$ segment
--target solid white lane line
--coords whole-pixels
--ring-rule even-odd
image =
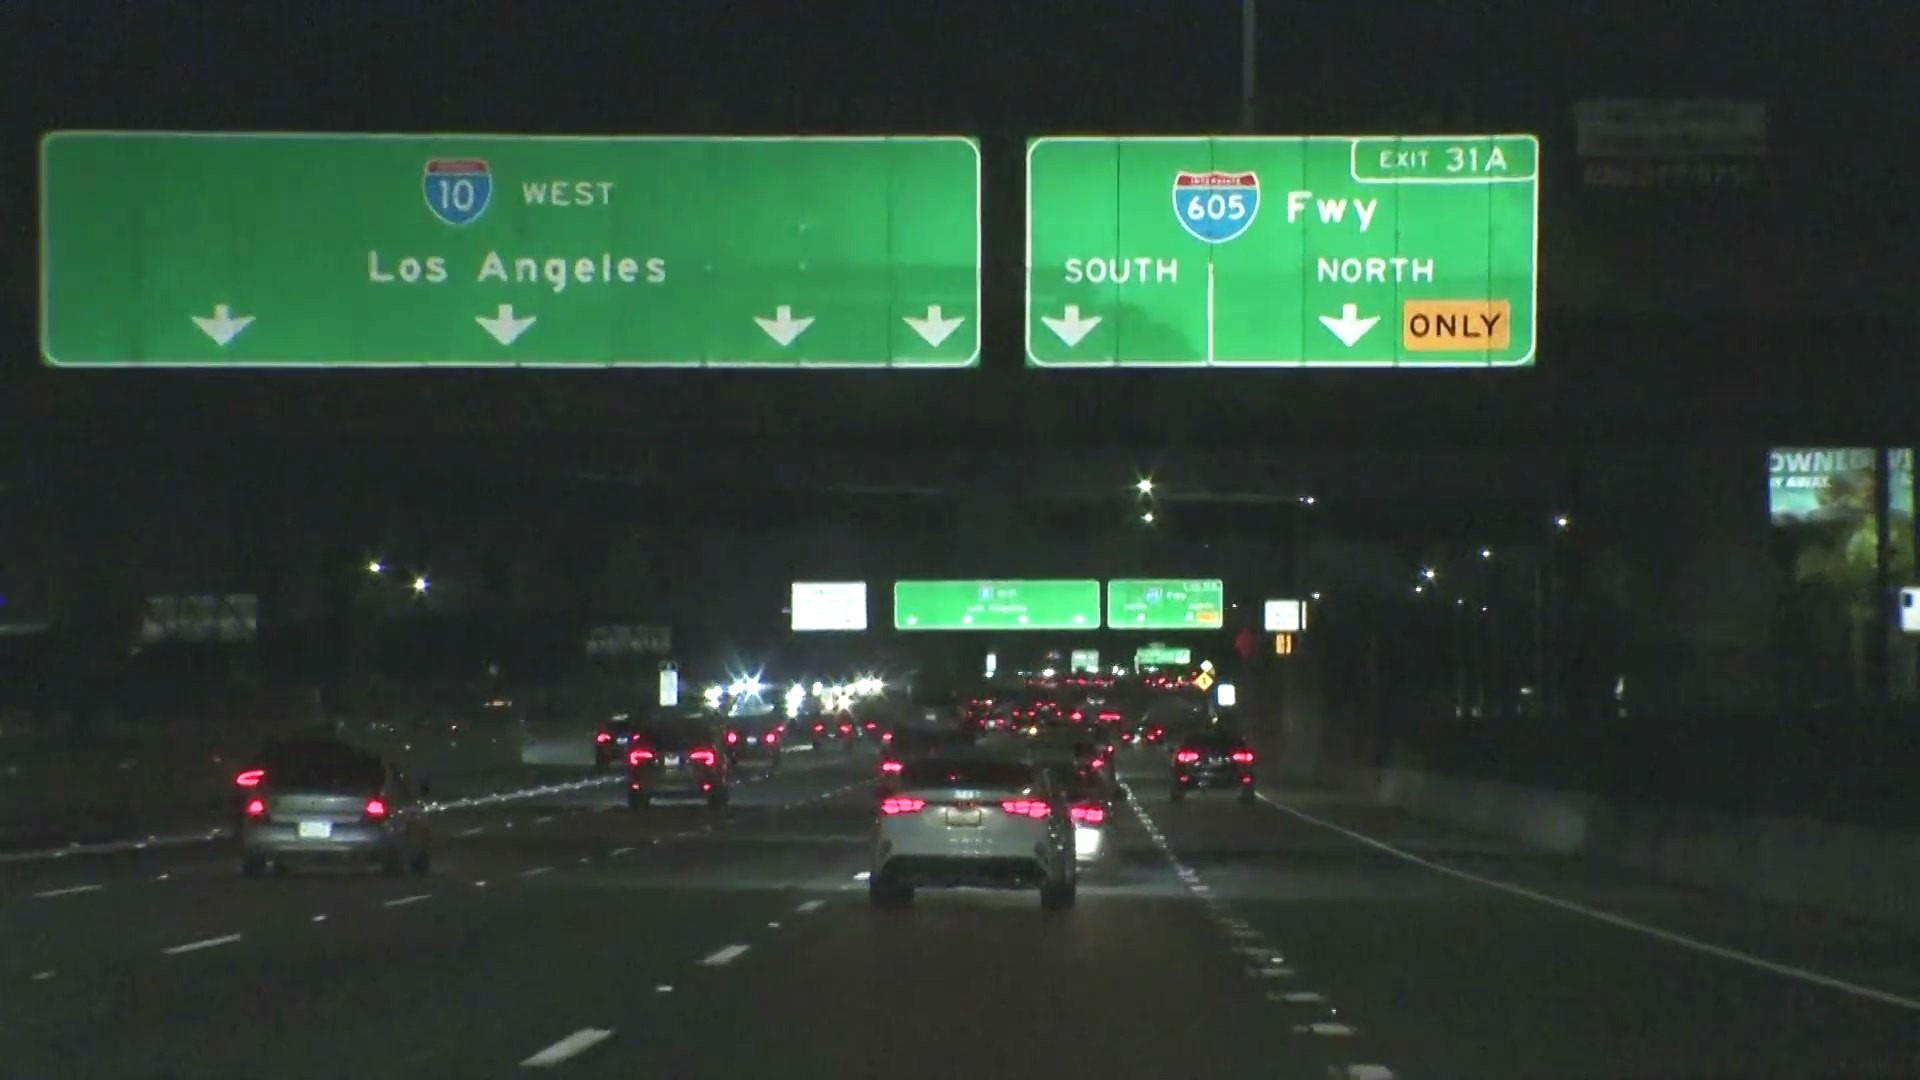
[[[56,972],[52,970],[42,970],[34,973],[32,977],[33,981],[44,981],[49,980],[55,977]]]
[[[630,846],[617,847],[610,852],[610,857],[619,857],[632,852],[637,849]]]
[[[554,869],[550,866],[541,866],[522,871],[520,876],[527,877],[533,877],[548,873]]]
[[[383,906],[391,908],[402,906],[426,900],[431,898],[431,894],[416,894],[408,896],[385,901]]]
[[[719,966],[727,964],[749,951],[749,946],[744,944],[733,944],[720,948],[699,961],[702,966]]]
[[[484,826],[476,826],[460,832],[455,835],[459,837],[467,837],[479,834],[484,831]]]
[[[825,900],[814,899],[803,902],[797,906],[796,911],[803,913],[810,913],[819,909],[824,906]]]
[[[613,1033],[611,1029],[583,1028],[563,1038],[522,1061],[520,1066],[531,1068],[548,1068],[559,1064],[579,1054],[610,1037]]]
[[[176,946],[166,948],[162,950],[163,955],[178,955],[220,946],[242,940],[242,934],[237,933],[208,938]]]
[[[85,884],[39,891],[32,895],[37,898],[50,898],[88,893],[104,890],[104,886],[99,884]]]
[[[1366,835],[1273,801],[1263,793],[1258,797],[1277,810],[1407,862],[1453,878],[1486,887],[1711,956],[1869,1000],[1920,1012],[1920,1000],[1741,952],[1499,880],[1483,877],[1426,859]]]

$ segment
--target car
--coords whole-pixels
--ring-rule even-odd
[[[238,834],[241,873],[248,877],[261,877],[270,866],[283,872],[303,863],[337,863],[374,865],[390,876],[430,871],[432,838],[421,801],[427,789],[394,763],[370,751],[332,739],[306,738],[269,741],[254,765],[235,778],[243,797]]]
[[[781,744],[785,734],[785,720],[772,708],[763,711],[733,712],[727,717],[723,729],[723,741],[731,765],[736,768],[744,762],[763,764],[768,772],[777,771],[780,762]]]
[[[1241,802],[1251,804],[1257,799],[1254,770],[1255,752],[1243,737],[1231,731],[1213,729],[1193,731],[1180,739],[1170,758],[1172,779],[1170,798],[1179,802],[1189,791],[1213,789],[1237,789]]]
[[[628,776],[627,805],[634,809],[646,809],[656,796],[703,796],[711,809],[721,809],[729,803],[732,778],[731,758],[725,751],[721,728],[709,712],[691,709],[665,709],[648,718],[636,732],[628,754]]]
[[[1025,762],[975,757],[931,757],[908,761],[878,795],[869,874],[869,899],[874,908],[897,908],[909,905],[919,888],[975,887],[1038,890],[1043,910],[1058,911],[1073,907],[1077,892],[1077,864],[1069,802],[1047,768]]]
[[[633,733],[633,725],[627,713],[619,713],[596,731],[594,752],[596,769],[605,769],[625,759]]]

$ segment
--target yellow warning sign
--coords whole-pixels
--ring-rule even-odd
[[[1404,302],[1402,319],[1403,347],[1409,351],[1495,351],[1508,349],[1511,339],[1511,306],[1507,300],[1408,300]]]
[[[1203,692],[1210,690],[1215,681],[1212,675],[1206,671],[1202,671],[1193,680],[1193,685]]]
[[[1280,656],[1292,655],[1294,649],[1293,633],[1281,632],[1274,635],[1274,654]]]

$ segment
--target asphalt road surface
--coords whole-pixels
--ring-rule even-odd
[[[0,1078],[399,1077],[895,1077],[1023,1078],[1374,1077],[1548,1078],[1920,1076],[1920,938],[1638,881],[1425,824],[1324,793],[1269,788],[1253,807],[1211,797],[1168,803],[1160,758],[1127,760],[1130,792],[1104,863],[1083,880],[1077,909],[1049,916],[1030,893],[922,892],[908,912],[870,911],[864,887],[873,759],[830,752],[791,755],[780,773],[744,784],[723,812],[690,803],[629,812],[606,781],[442,811],[434,871],[424,879],[317,873],[244,881],[223,841],[0,865]]]

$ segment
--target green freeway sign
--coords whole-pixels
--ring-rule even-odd
[[[1151,645],[1137,649],[1135,655],[1135,665],[1140,667],[1159,666],[1170,666],[1185,667],[1191,665],[1191,652],[1189,648],[1160,645]]]
[[[1026,341],[1029,366],[1255,367],[1530,366],[1534,360],[1538,141],[1530,135],[1471,136],[1040,138],[1028,147]]]
[[[1047,630],[1096,628],[1100,623],[1100,586],[1096,580],[982,580],[974,581],[897,581],[894,588],[895,628],[902,630]]]
[[[657,138],[55,132],[41,143],[43,357],[57,366],[341,366],[963,367],[977,365],[980,336],[980,165],[976,143],[963,137]]]
[[[1107,588],[1107,626],[1119,630],[1167,630],[1188,629],[1218,630],[1222,625],[1224,607],[1223,584],[1221,580],[1147,579],[1145,580],[1109,580]]]

